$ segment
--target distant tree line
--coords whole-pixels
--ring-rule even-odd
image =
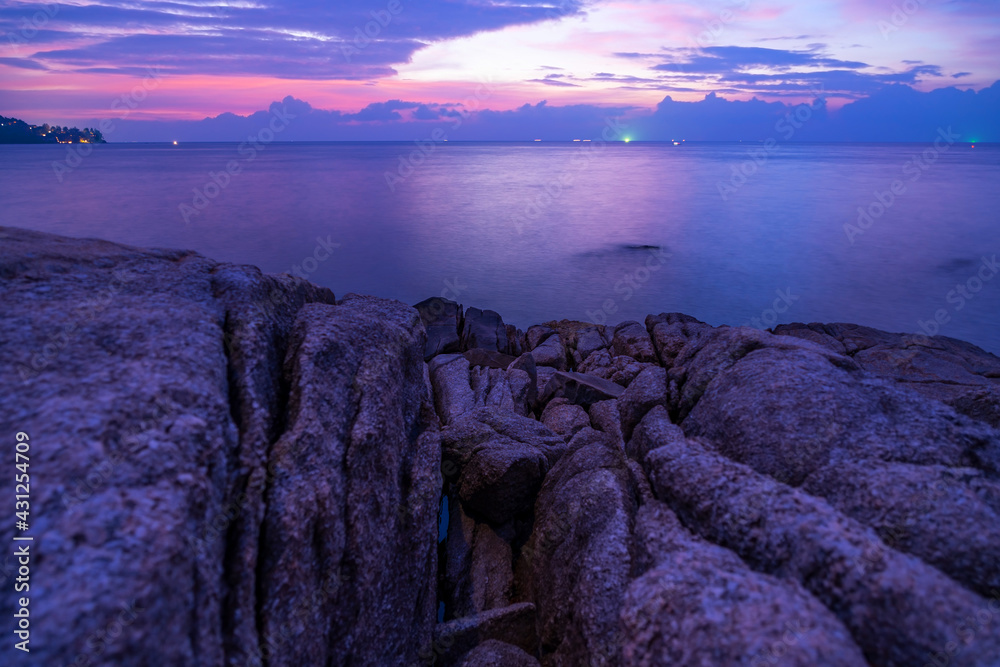
[[[97,128],[85,128],[81,129],[74,127],[51,126],[47,123],[39,126],[30,124],[18,119],[0,116],[0,144],[77,143],[106,143],[102,133]]]

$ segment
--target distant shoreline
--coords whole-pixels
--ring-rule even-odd
[[[186,145],[239,145],[246,140],[210,140],[168,141],[122,141],[110,142],[103,140],[97,143],[105,145],[128,146],[163,146],[178,147]],[[273,141],[272,145],[410,145],[421,139],[409,140],[326,140],[304,141]],[[571,145],[589,143],[576,140],[457,140],[446,142],[450,145],[493,145],[508,144],[513,145],[566,144]],[[847,146],[914,145],[925,146],[927,142],[913,141],[889,141],[879,142],[857,141],[828,141],[824,142],[790,141],[782,145],[813,146]],[[754,145],[763,144],[765,140],[703,140],[701,141],[685,141],[684,145],[718,145],[725,144],[742,145]],[[0,145],[64,145],[76,142],[32,141],[0,141]],[[630,142],[618,141],[606,142],[610,144],[633,145],[660,145],[673,147],[673,141],[654,141],[632,140]],[[1000,146],[1000,142],[956,142],[960,145],[964,144],[977,147],[989,147]]]

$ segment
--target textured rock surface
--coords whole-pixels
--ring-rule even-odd
[[[550,401],[543,412],[540,419],[544,425],[554,432],[568,440],[572,438],[575,434],[584,428],[591,427],[590,418],[588,414],[582,407],[569,403],[567,399],[557,398]]]
[[[467,358],[459,354],[450,354],[436,356],[428,365],[429,373],[433,389],[435,405],[442,424],[449,424],[475,408],[476,398],[470,383],[470,364]]]
[[[444,552],[445,564],[440,597],[445,601],[447,617],[464,617],[510,605],[513,591],[513,559],[511,545],[490,526],[484,523],[478,523],[464,512],[460,499],[452,496],[449,500],[449,523]]]
[[[966,342],[944,337],[929,338],[883,332],[850,324],[793,324],[777,326],[774,333],[811,340],[852,355],[861,367],[951,406],[957,411],[1000,428],[1000,359]]]
[[[655,495],[668,503],[684,522],[705,538],[737,552],[753,569],[798,582],[839,617],[870,662],[882,665],[921,665],[927,658],[953,645],[958,649],[949,664],[985,666],[1000,661],[1000,638],[993,631],[961,633],[962,619],[975,618],[977,611],[988,608],[987,602],[923,562],[884,546],[871,530],[837,512],[821,500],[774,481],[720,455],[698,441],[688,440],[654,449],[645,459]]]
[[[488,640],[464,656],[459,664],[462,667],[536,667],[540,664],[535,658],[516,646],[495,640]]]
[[[628,321],[615,326],[612,341],[612,348],[617,356],[626,356],[640,362],[657,362],[656,352],[646,328],[638,322]]]
[[[462,329],[463,317],[463,309],[461,305],[446,299],[434,297],[418,303],[414,306],[419,313],[425,327],[427,338],[425,346],[425,359],[428,360],[439,354],[455,353],[461,351],[461,344],[459,333]]]
[[[480,408],[450,425],[442,433],[442,444],[445,461],[453,463],[460,470],[457,485],[459,497],[468,509],[495,524],[502,524],[530,508],[547,471],[559,457],[566,446],[563,439],[538,422],[512,413],[488,408]]]
[[[621,419],[617,400],[613,399],[593,403],[589,410],[589,414],[591,423],[594,428],[607,434],[612,437],[615,442],[624,447],[624,439],[621,426]]]
[[[625,440],[629,440],[632,436],[634,428],[654,406],[667,406],[667,390],[666,373],[664,369],[659,367],[649,367],[640,372],[618,399],[622,435]]]
[[[576,436],[570,444],[570,451],[559,461],[546,478],[535,508],[535,527],[524,554],[524,566],[529,569],[538,618],[539,637],[544,655],[543,664],[586,664],[597,658],[616,665],[620,659],[621,643],[618,634],[618,615],[631,574],[631,536],[636,506],[635,495],[623,452],[610,437],[588,428]]]
[[[552,334],[536,347],[532,349],[530,353],[537,365],[542,366],[549,366],[561,370],[566,370],[566,352],[558,334]]]
[[[688,365],[689,382],[697,382],[712,369],[711,383],[682,424],[688,434],[704,436],[718,443],[726,455],[796,485],[828,462],[842,458],[978,467],[995,472],[1000,470],[1000,440],[995,431],[968,418],[958,417],[947,407],[860,372],[849,359],[821,350],[764,347],[749,351],[741,339],[734,350],[710,355],[707,369],[697,355]],[[722,369],[718,357],[732,358],[739,354],[739,360]],[[762,334],[765,344],[781,338]]]
[[[31,531],[35,538],[31,593],[32,659],[43,665],[70,662],[78,656],[104,662],[125,661],[155,640],[166,663],[217,664],[223,661],[223,558],[226,540],[209,528],[233,497],[239,432],[229,414],[224,306],[213,297],[212,274],[217,265],[190,252],[134,250],[101,242],[54,241],[42,235],[19,231],[0,242],[1,297],[4,316],[1,425],[13,448],[13,435],[22,430],[32,438],[30,473],[47,481],[32,486]],[[106,627],[125,610],[131,622],[116,642],[103,642]],[[14,614],[15,597],[10,594],[0,597],[0,609],[7,620]],[[12,546],[13,522],[0,529],[5,544]],[[3,489],[14,496],[13,476]],[[87,644],[95,634],[102,640],[102,646]],[[4,589],[12,591],[13,571]]]
[[[640,508],[636,525],[637,558],[644,572],[630,585],[623,610],[624,664],[638,666],[677,665],[761,665],[776,664],[806,667],[821,665],[852,667],[866,662],[846,629],[823,605],[794,582],[754,572],[734,553],[691,535],[666,505],[654,500]]]
[[[971,588],[987,596],[1000,589],[1000,561],[994,556],[1000,549],[1000,485],[976,469],[846,460],[826,467],[809,477],[803,487],[808,492],[825,499],[846,514],[873,528],[884,542],[895,549],[916,555]]]
[[[491,310],[481,310],[477,308],[469,308],[465,311],[460,341],[462,351],[478,348],[508,354],[514,352],[508,336],[507,328],[499,314]]]
[[[422,662],[416,664],[434,664],[438,662],[445,665],[451,664],[479,646],[492,640],[513,645],[530,654],[537,652],[536,615],[535,605],[529,603],[518,603],[504,608],[492,610],[439,624],[435,630],[433,641],[422,648],[419,653]]]
[[[565,320],[519,330],[492,313],[433,298],[415,307],[352,294],[337,304],[331,292],[294,278],[223,264],[183,251],[143,250],[2,228],[0,232],[0,352],[0,428],[32,436],[32,656],[41,664],[174,665],[680,665],[938,665],[981,667],[1000,665],[1000,433],[996,430],[1000,359],[961,341],[893,334],[848,324],[782,325],[774,333],[708,325],[676,312],[607,327]],[[15,598],[0,595],[0,614],[14,614]],[[14,575],[10,557],[0,567],[6,587]]]
[[[395,659],[416,660],[416,649],[430,637],[436,604],[435,585],[425,574],[436,570],[436,551],[433,537],[440,494],[440,440],[424,377],[424,330],[415,311],[395,302],[352,295],[336,306],[315,305],[302,308],[293,331],[286,367],[290,388],[287,430],[273,447],[270,464],[275,472],[268,490],[259,568],[261,638],[280,658],[271,657],[270,664],[320,664],[335,661],[375,664]],[[316,590],[328,592],[317,600]]]
[[[306,382],[298,371],[330,362],[307,358],[293,321],[319,309],[346,314],[359,306],[303,305],[312,302],[333,303],[333,294],[293,278],[264,276],[255,269],[225,265],[182,251],[145,251],[99,242],[70,240],[7,229],[0,250],[3,310],[12,326],[3,332],[2,346],[13,364],[4,366],[5,386],[19,391],[2,396],[4,429],[25,431],[48,445],[31,458],[48,481],[34,491],[35,532],[32,657],[43,663],[142,664],[155,653],[158,665],[248,664],[270,654],[270,664],[290,664],[275,653],[275,642],[298,641],[297,654],[323,659],[336,645],[316,646],[312,613],[335,599],[349,607],[348,589],[356,599],[380,597],[390,588],[398,611],[389,624],[370,614],[362,629],[349,620],[335,631],[352,639],[354,655],[414,657],[413,636],[430,635],[435,596],[424,575],[434,570],[433,529],[439,488],[435,420],[424,380],[424,333],[415,310],[388,302],[363,316],[369,339],[383,342],[379,349],[341,331],[342,365],[377,351],[393,360],[361,365],[353,378],[330,372]],[[344,475],[340,513],[322,518],[351,553],[339,561],[321,562],[312,548],[286,572],[273,569],[273,553],[291,548],[296,533],[332,552],[337,546],[333,534],[323,536],[313,514],[283,516],[280,531],[264,516],[278,510],[281,481],[300,476],[270,446],[281,435],[288,443],[288,392],[295,394],[297,423],[339,385],[338,399],[356,411],[330,416],[354,425],[349,433],[312,433],[321,442],[342,438],[350,471],[330,470]],[[391,479],[380,484],[385,515],[349,517],[360,510],[357,488],[368,483],[371,452],[389,459],[394,446],[398,459]],[[366,558],[384,559],[387,545],[410,562],[405,568],[379,568],[381,580],[364,581],[351,570],[366,571]],[[361,401],[352,382],[383,382],[386,402]],[[365,522],[382,521],[379,547],[363,539]],[[307,586],[308,596],[288,597],[298,581]],[[381,436],[369,435],[365,422],[381,424]],[[410,480],[404,490],[395,481],[403,474]]]

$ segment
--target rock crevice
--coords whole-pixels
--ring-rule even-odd
[[[189,252],[141,249],[2,228],[0,304],[3,309],[0,428],[32,435],[32,469],[43,481],[33,499],[35,545],[32,612],[39,661],[50,663],[137,665],[647,665],[954,665],[984,667],[1000,664],[1000,571],[993,557],[1000,545],[1000,359],[959,340],[898,335],[847,324],[785,324],[770,332],[709,325],[673,312],[606,327],[563,319],[518,330],[496,313],[436,298],[415,305],[333,292],[298,279],[215,262]],[[0,596],[0,614],[13,614],[12,598]]]

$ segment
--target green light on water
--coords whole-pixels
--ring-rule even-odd
[[[624,140],[625,143],[629,143],[631,140],[631,138],[629,137],[625,137]]]

